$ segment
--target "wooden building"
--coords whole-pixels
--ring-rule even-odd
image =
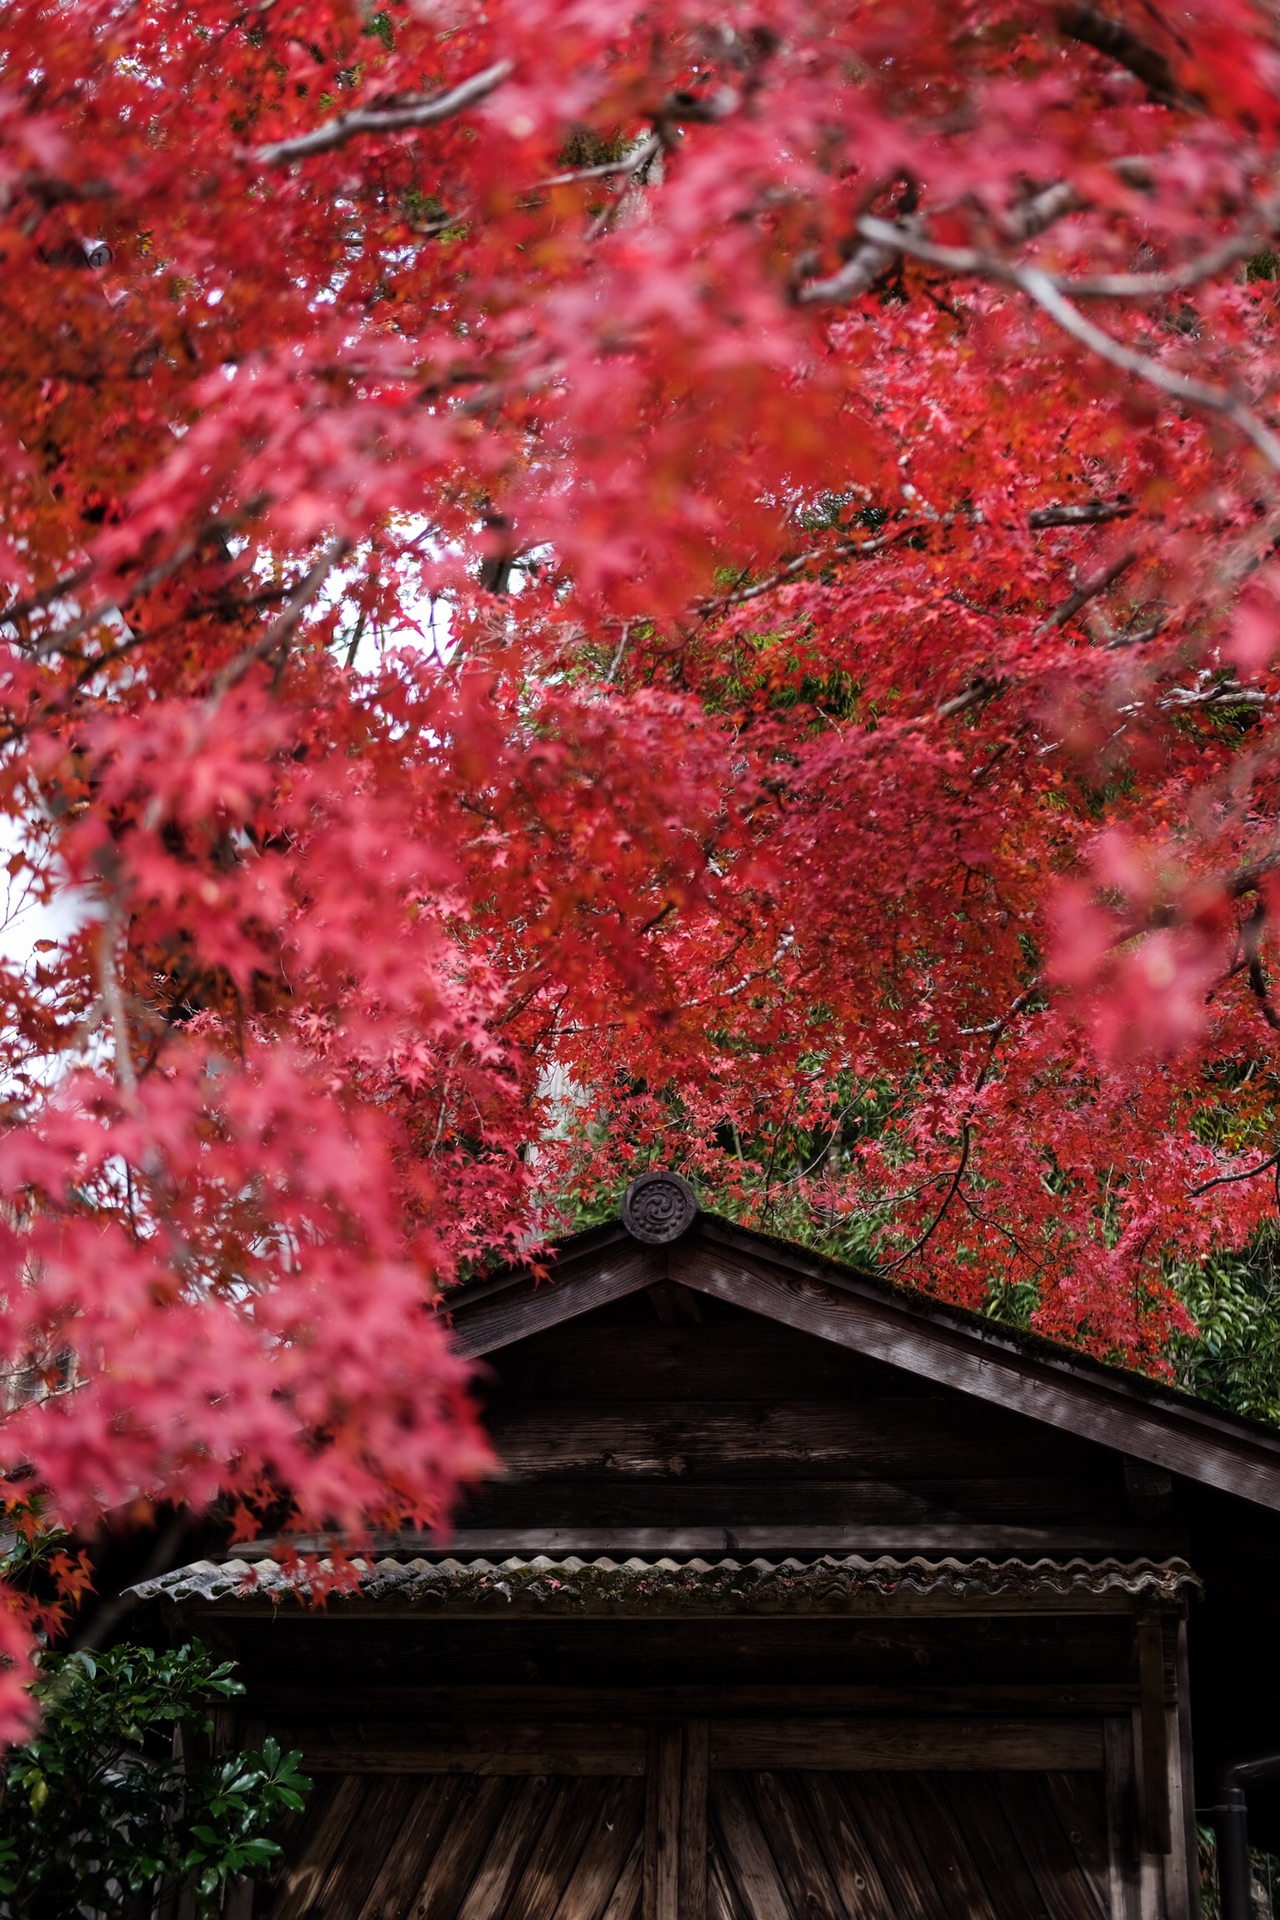
[[[242,1909],[275,1920],[1042,1920],[1185,1920],[1198,1910],[1195,1817],[1224,1761],[1280,1745],[1280,1663],[1273,1602],[1280,1565],[1280,1434],[703,1214],[673,1176],[651,1175],[630,1190],[622,1220],[564,1243],[549,1282],[513,1270],[472,1285],[451,1301],[458,1343],[487,1360],[489,1416],[505,1471],[473,1500],[449,1543],[400,1538],[366,1560],[358,1593],[317,1610],[298,1604],[272,1558],[196,1563],[139,1590],[168,1632],[199,1635],[238,1660],[248,1688],[237,1736],[254,1742],[269,1730],[303,1748],[318,1784],[275,1880]],[[1250,1808],[1260,1840],[1280,1831],[1262,1797]]]

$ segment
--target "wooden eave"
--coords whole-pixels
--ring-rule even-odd
[[[1099,1363],[1036,1336],[1021,1335],[978,1316],[711,1215],[701,1214],[685,1236],[667,1247],[641,1243],[619,1223],[590,1230],[549,1249],[546,1278],[526,1268],[512,1268],[469,1284],[449,1297],[445,1307],[460,1351],[482,1357],[640,1290],[673,1282],[997,1406],[1275,1511],[1280,1511],[1280,1433],[1118,1368]]]

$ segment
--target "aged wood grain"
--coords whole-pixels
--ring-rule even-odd
[[[911,1819],[906,1815],[886,1776],[870,1773],[842,1782],[855,1817],[880,1870],[881,1877],[890,1894],[895,1920],[940,1920],[939,1894],[928,1864],[913,1831]]]
[[[1141,1762],[1140,1767],[1143,1845],[1147,1850],[1163,1855],[1169,1852],[1172,1845],[1169,1802],[1169,1750],[1166,1705],[1165,1661],[1162,1617],[1156,1614],[1144,1614],[1137,1622],[1136,1633],[1140,1691]]]
[[[778,1869],[792,1906],[799,1916],[839,1915],[843,1909],[839,1894],[814,1839],[804,1808],[796,1793],[797,1776],[774,1771],[758,1771],[739,1776]]]
[[[710,1793],[710,1814],[728,1873],[751,1920],[795,1920],[772,1855],[736,1773],[712,1771]]]
[[[370,1891],[388,1855],[396,1848],[411,1813],[419,1782],[409,1777],[395,1775],[368,1780],[358,1816],[351,1826],[343,1852],[344,1873],[341,1886],[334,1889],[321,1910],[326,1920],[358,1920]]]
[[[584,1270],[540,1282],[522,1281],[471,1304],[460,1300],[452,1311],[454,1345],[467,1356],[478,1357],[664,1279],[664,1261],[651,1251],[631,1244],[614,1250]]]
[[[814,1771],[792,1775],[794,1794],[808,1813],[815,1837],[849,1920],[896,1920],[895,1912],[878,1867],[836,1775]]]
[[[398,1721],[380,1727],[366,1721],[346,1733],[328,1726],[311,1731],[304,1727],[289,1730],[303,1750],[306,1765],[318,1773],[466,1773],[484,1775],[527,1776],[549,1773],[607,1776],[645,1772],[645,1737],[642,1729],[596,1721],[564,1722],[549,1719],[541,1725],[495,1724],[452,1725],[408,1730]]]
[[[1209,1412],[1189,1407],[1168,1408],[1128,1387],[1122,1379],[1104,1382],[1003,1348],[998,1339],[947,1324],[945,1313],[927,1318],[868,1290],[834,1284],[831,1278],[805,1275],[728,1247],[698,1242],[670,1249],[671,1276],[692,1289],[730,1300],[788,1325],[896,1365],[961,1392],[1265,1505],[1280,1508],[1280,1441],[1236,1435]]]
[[[682,1763],[683,1743],[681,1727],[677,1725],[658,1725],[649,1731],[648,1748],[642,1908],[643,1920],[679,1920],[680,1821],[682,1798]]]
[[[1001,1911],[1002,1920],[1047,1920],[1046,1905],[1010,1822],[995,1775],[971,1774],[949,1774],[939,1781],[939,1789],[945,1794],[963,1831],[976,1868]]]
[[[964,1916],[966,1920],[1005,1920],[986,1875],[978,1870],[961,1824],[938,1776],[896,1776],[889,1786],[896,1795],[939,1890],[943,1908],[948,1915]]]
[[[1128,1557],[1158,1557],[1187,1550],[1186,1538],[1175,1531],[1128,1527],[1093,1518],[1050,1525],[1024,1525],[986,1519],[826,1526],[793,1511],[790,1517],[764,1525],[708,1526],[679,1525],[600,1527],[572,1524],[536,1527],[477,1527],[456,1530],[447,1541],[448,1552],[460,1560],[498,1555],[608,1557],[748,1557],[797,1553],[890,1554],[979,1552],[998,1555],[1073,1553],[1079,1551],[1109,1552]],[[439,1541],[424,1542],[429,1551],[439,1552]],[[957,1497],[968,1497],[969,1489],[959,1489]]]
[[[1053,1806],[1078,1864],[1088,1883],[1095,1906],[1102,1915],[1109,1915],[1109,1875],[1104,1782],[1098,1776],[1075,1772],[1058,1772],[1046,1777]]]
[[[511,1782],[497,1776],[462,1781],[452,1819],[425,1870],[410,1911],[411,1920],[452,1920],[479,1865],[504,1807],[508,1804],[512,1790]]]
[[[458,1920],[500,1920],[530,1852],[540,1844],[543,1827],[554,1798],[553,1782],[542,1774],[514,1783],[499,1820],[479,1862],[458,1911]]]
[[[719,1479],[854,1477],[874,1480],[887,1474],[933,1482],[965,1478],[1077,1484],[1091,1474],[1105,1483],[1120,1524],[1130,1524],[1119,1465],[1106,1459],[1079,1458],[1079,1447],[1000,1409],[968,1403],[958,1396],[944,1402],[836,1400],[786,1404],[775,1392],[747,1402],[689,1401],[662,1402],[585,1398],[572,1402],[500,1399],[491,1410],[490,1424],[505,1480],[515,1483],[542,1476],[569,1478],[609,1472],[659,1478],[673,1473],[672,1461],[684,1461],[674,1476]]]
[[[641,1844],[645,1794],[643,1782],[628,1777],[607,1782],[581,1854],[552,1913],[552,1920],[596,1920],[608,1907],[621,1883],[628,1860]]]
[[[750,1920],[727,1873],[720,1850],[713,1839],[708,1844],[708,1920]]]
[[[704,1717],[686,1719],[682,1725],[682,1759],[679,1843],[679,1920],[706,1920],[709,1769],[709,1725]]]
[[[415,1797],[395,1844],[390,1848],[360,1911],[359,1920],[401,1920],[421,1883],[428,1862],[438,1846],[457,1806],[462,1782],[455,1776],[444,1775],[415,1780]]]
[[[710,1742],[712,1769],[815,1768],[830,1770],[907,1771],[926,1769],[1102,1769],[1103,1734],[1100,1720],[895,1719],[869,1717],[863,1721],[823,1720],[712,1720]]]
[[[1108,1920],[1095,1901],[1089,1876],[1081,1870],[1080,1856],[1092,1839],[1073,1848],[1056,1815],[1046,1777],[1008,1773],[1000,1778],[999,1791],[1002,1804],[1037,1886],[1047,1920]]]
[[[639,1920],[641,1907],[644,1847],[643,1834],[639,1834],[635,1841],[617,1883],[600,1920]]]
[[[325,1913],[325,1903],[336,1897],[346,1877],[344,1853],[351,1832],[362,1811],[366,1783],[355,1776],[341,1779],[335,1791],[325,1799],[322,1818],[305,1842],[295,1867],[288,1872],[271,1908],[271,1920],[302,1920]]]
[[[604,1780],[559,1778],[553,1782],[552,1799],[539,1835],[529,1851],[522,1871],[502,1907],[502,1920],[545,1920],[555,1909],[579,1859],[596,1820],[606,1790]]]
[[[1139,1809],[1137,1802],[1135,1757],[1131,1715],[1109,1716],[1105,1723],[1105,1761],[1104,1784],[1107,1820],[1110,1908],[1111,1920],[1141,1920],[1140,1862],[1138,1840]]]

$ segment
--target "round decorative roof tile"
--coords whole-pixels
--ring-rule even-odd
[[[663,1170],[644,1174],[631,1183],[622,1201],[621,1215],[624,1226],[634,1238],[648,1244],[667,1244],[681,1237],[693,1224],[699,1212],[699,1204],[692,1187],[678,1174]]]

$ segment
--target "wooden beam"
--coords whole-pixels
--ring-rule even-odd
[[[872,1293],[839,1286],[822,1276],[793,1273],[742,1251],[705,1240],[675,1245],[668,1252],[671,1277],[692,1290],[716,1297],[1054,1427],[1280,1511],[1280,1441],[1234,1433],[1210,1413],[1163,1406],[1128,1387],[1121,1376],[1114,1383],[1087,1379],[1001,1346],[999,1342]]]
[[[1169,1853],[1172,1845],[1169,1798],[1170,1760],[1166,1709],[1167,1701],[1163,1620],[1159,1614],[1149,1613],[1138,1618],[1136,1632],[1140,1693],[1142,1832],[1144,1850],[1164,1855]]]
[[[842,1771],[993,1770],[1102,1770],[1104,1762],[1103,1722],[1099,1719],[868,1719],[819,1719],[712,1721],[710,1727],[710,1765],[713,1770],[809,1769]]]
[[[455,1347],[464,1354],[473,1358],[496,1350],[665,1279],[665,1262],[662,1252],[628,1241],[588,1268],[541,1281],[525,1277],[475,1301],[459,1300],[451,1311]]]
[[[1160,1557],[1188,1549],[1186,1537],[1167,1528],[1159,1531],[1093,1522],[1034,1527],[976,1521],[830,1527],[809,1524],[802,1519],[792,1523],[733,1527],[645,1527],[463,1528],[448,1536],[400,1536],[393,1544],[397,1555],[415,1551],[460,1559],[547,1556],[745,1557],[767,1554],[818,1553],[843,1554],[981,1553],[988,1556],[1084,1551]]]
[[[646,1771],[646,1736],[644,1726],[599,1722],[548,1721],[534,1726],[480,1723],[415,1729],[398,1722],[314,1728],[295,1726],[276,1732],[282,1743],[301,1746],[308,1769],[325,1773],[453,1773],[486,1776],[562,1775],[571,1776],[641,1776]]]
[[[683,1737],[679,1847],[679,1920],[706,1920],[707,1904],[708,1795],[709,1783],[709,1726],[705,1717],[684,1721],[682,1732]]]
[[[679,1908],[683,1738],[680,1725],[666,1725],[651,1729],[648,1745],[647,1785],[642,1890],[642,1920],[680,1920]]]

